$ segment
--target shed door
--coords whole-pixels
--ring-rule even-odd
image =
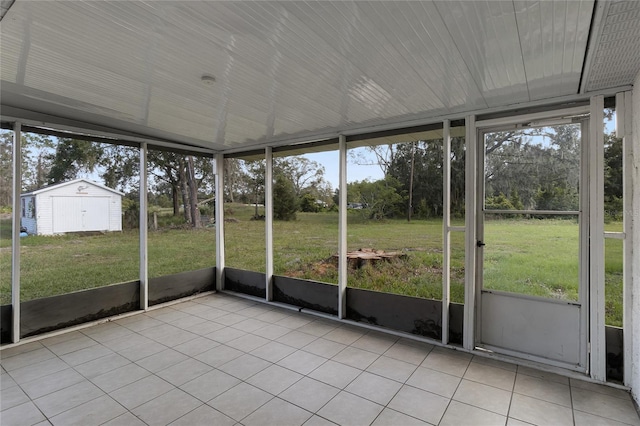
[[[109,197],[74,197],[62,196],[53,198],[53,232],[57,233],[91,231],[101,231],[109,229]]]

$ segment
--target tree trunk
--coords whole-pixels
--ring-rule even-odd
[[[193,156],[187,156],[187,181],[189,189],[190,209],[191,216],[192,226],[196,228],[200,228],[201,226],[200,213],[197,204],[197,182],[195,178],[195,173],[194,169]]]
[[[415,151],[415,142],[416,141],[412,142],[411,161],[410,171],[409,188],[409,198],[408,202],[407,219],[409,223],[411,221],[412,211],[413,186],[414,175]]]
[[[179,161],[179,178],[181,191],[183,210],[184,208],[184,217],[186,222],[191,222],[190,213],[190,206],[188,200],[188,191],[186,173],[186,165],[182,157]]]
[[[173,216],[179,216],[180,202],[179,198],[180,188],[178,183],[172,183],[171,186],[172,190],[173,212]]]

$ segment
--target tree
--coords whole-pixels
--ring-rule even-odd
[[[605,134],[605,150],[604,157],[605,161],[604,182],[604,193],[605,213],[608,219],[620,220],[624,209],[623,202],[623,140],[620,138],[616,138],[614,134]]]
[[[52,184],[63,182],[77,178],[81,171],[92,173],[101,161],[104,155],[103,145],[89,141],[65,138],[59,138],[55,148],[55,153],[49,157],[51,161],[51,167],[47,175],[47,183]]]
[[[277,173],[275,179],[273,190],[273,209],[274,219],[288,221],[296,219],[296,213],[298,209],[298,201],[293,183],[289,179],[289,178],[280,173]]]
[[[403,207],[406,200],[405,192],[402,190],[400,182],[392,176],[387,176],[386,178],[372,182],[365,180],[348,184],[348,191],[350,202],[355,202],[363,205],[363,210],[367,215],[369,219],[378,220],[395,217],[401,215],[403,211]]]

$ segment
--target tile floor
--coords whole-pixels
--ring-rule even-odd
[[[509,425],[640,425],[640,419],[627,392],[433,346],[220,294],[215,294],[53,337],[1,350],[1,425],[19,425],[308,425]]]

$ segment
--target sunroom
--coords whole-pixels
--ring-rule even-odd
[[[491,412],[490,423],[513,421],[544,423],[545,418],[529,417],[518,398],[519,371],[566,379],[571,422],[615,421],[637,425],[640,388],[640,92],[640,3],[629,1],[220,2],[216,1],[28,2],[2,1],[1,40],[2,206],[1,249],[3,393],[22,395],[8,410],[29,405],[54,424],[72,422],[75,405],[59,412],[35,384],[70,367],[104,392],[82,402],[90,407],[103,397],[146,424],[166,424],[206,407],[244,424],[280,423],[275,413],[294,413],[286,421],[380,424],[418,420],[434,424],[452,423],[467,406]],[[44,212],[21,205],[21,194],[80,177],[124,192],[121,232],[20,236],[22,222]],[[153,407],[175,389],[135,407],[119,400],[123,387],[106,389],[93,380],[111,351],[129,360],[112,368],[140,368],[200,401],[178,416],[155,418]],[[455,398],[475,363],[478,370],[496,368],[513,373],[506,412]],[[135,339],[139,334],[164,350],[177,350],[192,363],[178,358],[160,375],[147,358],[128,358],[101,340],[110,333],[119,340]],[[318,407],[284,397],[314,378],[342,392]],[[230,375],[247,389],[213,395],[185,385],[213,371]],[[430,354],[449,357],[442,388],[430,389],[424,376]],[[228,404],[251,393],[254,385],[273,398],[236,413]],[[417,413],[410,406],[433,396],[448,398],[441,411]],[[383,377],[399,387],[387,398],[362,393]],[[405,378],[400,367],[382,368],[384,357],[409,364],[415,351],[424,355]],[[613,400],[589,404],[575,396],[591,385]],[[345,407],[363,397],[371,415],[352,418]],[[272,368],[287,386],[259,387]],[[197,357],[223,347],[238,354],[230,359]],[[30,372],[55,358],[57,365],[39,375]],[[304,362],[288,361],[289,349],[304,352]],[[545,421],[556,423],[569,419],[560,415]],[[70,352],[51,349],[65,342]],[[466,359],[459,378],[455,365]],[[282,351],[278,360],[265,348]]]

